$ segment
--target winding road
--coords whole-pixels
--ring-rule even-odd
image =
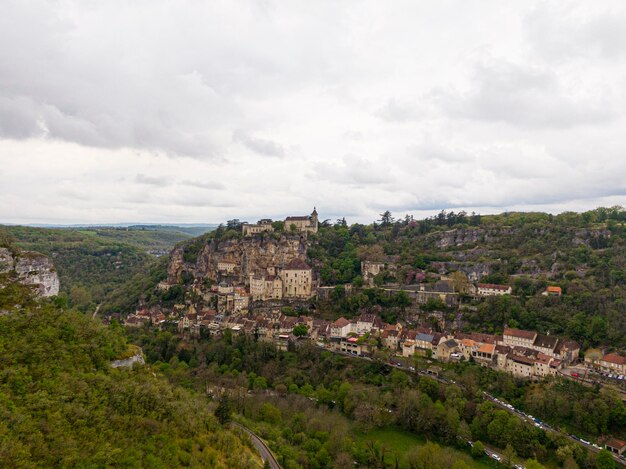
[[[269,461],[271,469],[281,469],[280,465],[268,446],[258,436],[245,426],[240,424],[236,422],[231,422],[231,425],[236,427],[248,434],[253,444],[260,454],[264,462],[265,460]]]
[[[586,443],[580,439],[574,438],[570,435],[552,427],[543,422],[541,424],[535,425],[536,423],[525,414],[510,407],[505,402],[498,400],[494,397],[483,391],[484,396],[490,401],[500,408],[508,412],[512,415],[530,424],[537,426],[544,431],[553,433],[557,435],[565,437],[572,442],[582,446],[595,453],[599,452],[602,449]],[[423,376],[427,376],[445,384],[453,383],[459,385],[455,381],[439,376],[430,374],[422,370],[417,370],[409,368],[401,364],[401,362],[396,362],[399,364],[393,365],[385,362],[385,365],[405,371]],[[359,356],[347,353],[330,350],[326,349],[329,351],[339,355],[357,359],[363,359],[373,361],[368,357]],[[616,463],[623,466],[626,465],[624,460],[613,454],[613,458]],[[492,453],[501,457],[503,456],[491,448],[488,448],[487,455],[491,457]],[[403,357],[393,357],[392,359],[397,361]]]

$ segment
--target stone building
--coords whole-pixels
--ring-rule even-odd
[[[285,219],[284,224],[284,230],[287,232],[294,230],[297,232],[305,232],[317,233],[318,229],[318,214],[314,206],[314,209],[310,216],[290,216]]]
[[[273,232],[274,230],[271,219],[260,219],[256,224],[242,223],[242,232],[244,236],[246,236],[264,232]]]
[[[311,297],[312,291],[312,268],[302,260],[296,257],[281,270],[281,275],[283,286],[283,298],[307,298]]]
[[[491,296],[510,295],[512,292],[512,287],[509,285],[485,284],[477,284],[477,295],[483,297],[487,296]]]

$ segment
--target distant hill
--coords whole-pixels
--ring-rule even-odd
[[[209,227],[186,227],[152,225],[128,227],[97,227],[43,228],[19,226],[0,226],[0,231],[18,247],[24,250],[41,252],[52,259],[57,269],[61,285],[61,294],[68,297],[69,304],[83,311],[92,311],[98,304],[103,303],[103,311],[110,311],[119,308],[133,308],[144,289],[144,284],[151,285],[159,280],[159,267],[176,243],[192,238],[194,232],[205,232]],[[132,284],[135,279],[139,284]],[[166,273],[163,266],[163,277]]]

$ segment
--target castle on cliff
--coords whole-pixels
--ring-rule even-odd
[[[307,216],[288,216],[284,221],[284,229],[286,232],[317,233],[319,220],[315,206],[313,212]],[[242,225],[242,232],[244,236],[252,235],[264,232],[274,232],[274,227],[272,219],[261,219],[256,224],[244,223]]]

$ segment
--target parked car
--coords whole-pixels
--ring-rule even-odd
[[[574,377],[578,378],[579,376],[579,374],[575,372],[571,373],[571,376]]]

